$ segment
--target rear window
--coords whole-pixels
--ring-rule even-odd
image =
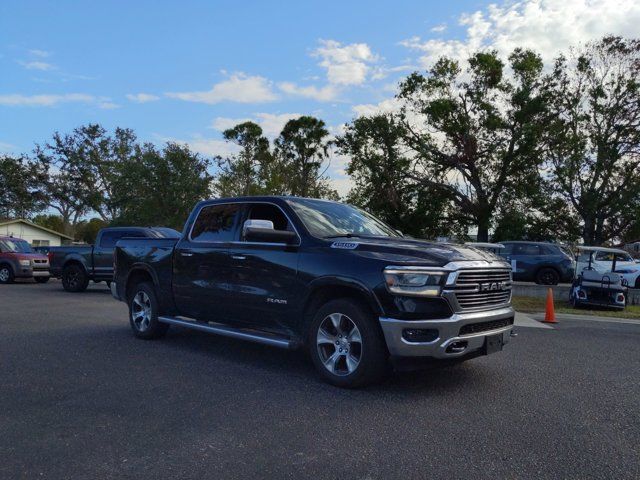
[[[116,231],[107,231],[103,232],[99,244],[100,247],[107,248],[114,247],[119,240],[124,237],[147,237],[142,231],[136,230],[118,230]]]
[[[221,205],[213,205],[202,208],[193,226],[190,237],[192,241],[203,242],[222,242],[235,240],[235,236],[242,206],[241,204],[225,204]]]

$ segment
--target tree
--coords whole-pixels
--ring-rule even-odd
[[[210,194],[211,177],[208,171],[210,161],[191,151],[188,146],[169,142],[161,151],[151,144],[136,147],[133,155],[121,161],[118,165],[112,191],[112,202],[118,214],[113,223],[121,225],[126,224],[154,226],[167,226],[181,230],[188,215],[198,201],[208,198]]]
[[[346,170],[354,182],[354,186],[349,193],[348,200],[374,214],[395,228],[413,236],[432,238],[449,232],[443,223],[445,198],[425,195],[426,191],[416,181],[406,178],[406,172],[411,168],[412,160],[407,154],[404,140],[407,133],[406,129],[396,116],[389,114],[381,114],[370,117],[359,117],[345,127],[344,133],[335,140],[340,153],[349,157],[349,162]]]
[[[292,119],[287,122],[279,136],[275,141],[275,152],[282,167],[287,193],[293,195],[307,197],[320,197],[337,198],[337,192],[330,187],[328,179],[325,175],[328,166],[322,169],[329,157],[329,151],[331,144],[328,138],[329,134],[323,121],[310,116],[302,116],[296,119]]]
[[[580,50],[572,50],[570,57],[559,56],[549,80],[553,118],[547,134],[547,154],[554,182],[560,195],[574,207],[583,222],[582,237],[586,245],[599,245],[606,241],[619,238],[636,220],[640,205],[640,40],[628,40],[617,37],[606,37],[598,42],[588,44]]]
[[[74,226],[75,234],[74,236],[75,240],[81,241],[90,244],[94,244],[98,233],[101,229],[109,225],[101,219],[95,217],[88,220],[81,220]]]
[[[239,124],[234,127],[223,132],[224,139],[237,145],[240,149],[238,153],[225,158],[218,158],[218,165],[220,169],[214,185],[215,192],[222,197],[228,197],[280,193],[274,181],[275,169],[275,162],[270,150],[269,140],[263,134],[261,127],[255,123],[250,121]]]
[[[509,58],[512,75],[505,75],[505,66],[495,52],[478,52],[469,59],[467,68],[463,71],[455,60],[440,58],[426,76],[415,72],[401,84],[398,99],[403,102],[402,119],[407,131],[406,143],[413,150],[414,162],[406,175],[428,191],[447,196],[454,206],[450,221],[478,226],[478,241],[486,241],[494,214],[500,206],[517,197],[538,177],[543,119],[546,111],[546,98],[542,85],[542,60],[532,51],[516,49]]]
[[[45,206],[45,195],[43,187],[46,176],[46,168],[23,157],[0,156],[0,218],[26,218],[34,213],[42,210]]]
[[[75,129],[71,134],[54,133],[52,143],[36,147],[36,154],[42,163],[53,166],[53,172],[47,185],[50,206],[58,211],[63,217],[66,225],[74,224],[79,218],[90,210],[94,211],[107,223],[120,215],[118,208],[118,202],[114,197],[114,189],[120,165],[128,160],[134,152],[136,137],[131,129],[116,128],[112,137],[98,124],[90,124]]]
[[[65,232],[65,226],[64,221],[61,215],[49,214],[40,214],[33,217],[33,222],[46,228],[59,232]]]

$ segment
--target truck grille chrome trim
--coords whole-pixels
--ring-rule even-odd
[[[455,311],[493,308],[497,306],[506,305],[510,303],[512,282],[511,272],[510,268],[493,268],[489,269],[463,269],[456,272],[455,283],[447,287],[446,293]]]

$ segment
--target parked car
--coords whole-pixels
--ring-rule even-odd
[[[477,242],[465,242],[465,245],[483,250],[491,252],[495,254],[499,254],[505,247],[503,244],[499,243]]]
[[[640,267],[629,253],[621,249],[602,247],[580,247],[580,253],[577,264],[577,272],[581,272],[585,268],[602,273],[613,272],[620,275],[627,285],[631,288],[640,289]]]
[[[22,239],[14,237],[0,236],[0,284],[6,284],[11,283],[17,278],[32,278],[39,283],[45,283],[50,279],[49,262],[47,256],[33,251],[29,243]]]
[[[50,247],[48,254],[51,267],[51,274],[57,278],[61,278],[63,287],[68,292],[83,292],[91,281],[97,282],[106,281],[109,285],[113,276],[113,253],[117,241],[125,237],[156,238],[172,238],[176,239],[180,237],[180,233],[172,229],[163,227],[108,227],[100,230],[97,236],[95,245],[71,245],[59,247]]]
[[[575,271],[575,262],[571,253],[566,247],[557,244],[542,242],[518,241],[507,241],[501,242],[505,248],[498,254],[511,263],[514,281],[532,281],[538,284],[549,285],[555,285],[561,282],[572,282]]]
[[[200,202],[190,215],[181,238],[128,238],[118,241],[114,257],[115,273],[111,289],[114,297],[129,304],[129,322],[136,337],[147,339],[162,337],[170,324],[285,348],[306,347],[321,377],[335,385],[349,387],[372,383],[381,375],[390,359],[399,368],[429,360],[465,360],[499,351],[509,339],[515,314],[510,304],[511,278],[509,265],[493,254],[461,245],[437,244],[403,237],[396,231],[360,209],[336,202],[292,197],[248,197]]]

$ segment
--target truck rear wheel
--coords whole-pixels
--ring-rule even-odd
[[[144,339],[154,339],[159,338],[165,335],[169,327],[167,323],[161,323],[158,319],[158,303],[155,291],[153,285],[147,282],[143,282],[136,285],[131,289],[128,297],[129,311],[129,318],[131,327],[135,336]]]
[[[0,284],[8,284],[13,283],[14,279],[14,274],[12,269],[9,265],[3,264],[4,265],[0,265]]]
[[[65,291],[77,293],[85,291],[89,282],[89,277],[83,268],[77,264],[73,263],[63,267],[62,278],[62,284]]]
[[[380,380],[387,370],[387,353],[381,331],[374,318],[365,306],[351,299],[337,299],[324,304],[315,314],[307,333],[307,343],[312,360],[321,377],[326,381],[336,386],[350,388],[363,386]]]

